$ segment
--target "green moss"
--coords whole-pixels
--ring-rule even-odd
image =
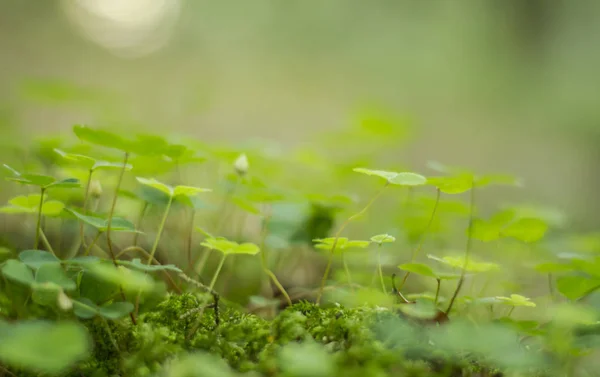
[[[90,358],[82,362],[67,375],[100,377],[125,376],[146,377],[159,375],[166,367],[191,354],[207,354],[226,363],[235,372],[248,372],[257,376],[302,376],[308,373],[316,373],[325,377],[360,377],[401,375],[418,377],[430,376],[447,377],[457,375],[494,375],[485,367],[468,362],[460,363],[422,350],[411,355],[406,353],[405,344],[389,341],[404,337],[411,339],[416,334],[410,334],[408,327],[389,327],[390,323],[397,323],[398,317],[393,311],[381,311],[370,308],[320,307],[308,302],[300,302],[284,310],[272,321],[228,308],[220,308],[218,327],[216,325],[215,310],[209,307],[201,311],[201,300],[191,294],[169,296],[153,310],[140,316],[137,325],[133,326],[128,318],[117,321],[106,321],[100,318],[84,321],[94,340],[94,349]],[[307,368],[313,356],[323,364],[321,368]],[[198,329],[190,339],[186,337],[194,327]]]

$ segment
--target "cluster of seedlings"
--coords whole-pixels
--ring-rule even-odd
[[[595,249],[568,254],[547,252],[543,240],[552,224],[543,215],[509,207],[486,218],[476,212],[475,193],[495,185],[519,186],[517,179],[503,175],[484,175],[436,164],[436,176],[353,167],[348,169],[357,180],[362,173],[381,185],[364,206],[330,233],[335,211],[317,211],[289,237],[307,241],[313,251],[324,253],[325,265],[319,285],[306,290],[313,301],[304,301],[287,292],[272,266],[268,238],[273,231],[275,204],[287,200],[286,195],[252,176],[246,154],[225,155],[232,163],[220,205],[211,212],[210,200],[202,199],[215,193],[212,189],[181,184],[181,168],[207,160],[189,146],[172,143],[157,135],[122,136],[114,132],[77,125],[72,129],[81,143],[61,148],[47,148],[45,158],[57,175],[36,173],[4,164],[8,180],[27,188],[0,209],[9,218],[31,218],[35,228],[18,242],[20,246],[0,248],[0,375],[15,376],[300,376],[520,376],[587,375],[589,356],[598,344],[597,315],[592,303],[586,303],[600,286],[600,259]],[[474,241],[485,245],[506,243],[535,255],[531,270],[549,282],[545,316],[515,319],[512,315],[516,307],[539,308],[531,299],[519,294],[485,296],[476,294],[472,285],[466,295],[464,283],[490,271],[502,271],[499,265],[473,257]],[[383,232],[362,240],[343,236],[352,224],[368,214],[394,185],[414,196],[420,187],[435,190],[435,196],[417,198],[424,204],[405,225],[410,252],[404,254],[396,272],[389,273],[381,255],[401,237]],[[275,288],[278,299],[255,297],[271,313],[270,318],[253,314],[218,288],[220,284],[237,280],[226,267],[227,261],[250,260],[256,255],[262,281]],[[454,210],[466,219],[461,253],[422,258],[427,239],[442,233],[442,218]],[[258,240],[250,242],[234,230],[235,220],[228,211],[229,203],[261,219]],[[376,257],[374,269],[358,272],[348,260],[349,250],[370,249]],[[173,213],[190,215],[173,232],[184,241],[165,241]],[[415,274],[434,287],[433,292],[412,293],[408,285]],[[210,227],[196,225],[198,215],[206,211],[218,214]],[[313,209],[334,208],[332,195],[313,199]],[[141,228],[152,210],[158,215],[156,229],[149,233]],[[462,206],[443,198],[463,194],[470,199]],[[137,216],[131,216],[133,202],[141,208]],[[342,278],[330,277],[337,264]],[[113,188],[106,201],[105,187]],[[195,245],[193,234],[203,239]],[[53,223],[62,225],[51,233]]]

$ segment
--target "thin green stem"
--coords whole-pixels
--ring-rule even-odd
[[[102,233],[102,231],[98,231],[96,235],[92,241],[87,247],[84,254],[85,256],[89,255],[90,252],[93,247],[94,246],[101,235]]]
[[[508,312],[506,316],[509,317],[510,317],[513,312],[515,308],[515,306],[512,306]]]
[[[173,196],[170,196],[165,210],[162,217],[153,246],[148,256],[147,265],[151,265],[158,247],[159,242],[166,223],[166,220],[168,216],[173,199]],[[139,302],[141,295],[141,289],[136,296],[135,307],[135,312],[137,315],[139,308]]]
[[[472,232],[473,226],[474,212],[475,190],[474,179],[472,178],[470,193],[470,209],[468,227],[467,234],[468,232],[465,250],[464,262],[462,267],[461,274],[457,287],[451,299],[448,307],[445,313],[448,315],[449,314],[460,291],[464,283],[468,262],[470,255],[472,243]]]
[[[221,204],[218,213],[220,213],[222,217],[217,220],[217,225],[214,230],[213,234],[219,234],[222,228],[226,223],[228,217],[226,211],[228,202],[235,192],[239,184],[239,177],[236,181],[234,186],[228,191]],[[211,249],[206,249],[197,265],[196,274],[199,276],[201,276],[205,268],[212,251]]]
[[[225,254],[223,254],[211,281],[209,288],[210,291],[213,291],[215,285],[219,275],[227,257],[227,255]]]
[[[137,230],[141,229],[142,222],[145,216],[149,203],[145,201],[139,214],[138,217],[136,228]],[[136,232],[133,237],[133,242],[132,242],[134,246],[137,246],[140,233]]]
[[[54,251],[45,234],[41,228],[40,231],[40,237],[45,246],[49,252],[56,256],[55,252]]]
[[[107,243],[108,249],[112,259],[114,265],[117,267],[115,256],[112,246],[111,234],[112,222],[116,206],[120,188],[127,165],[129,157],[129,153],[125,152],[124,158],[123,167],[120,172],[112,202],[108,216],[106,233]]]
[[[189,224],[189,227],[187,240],[186,251],[188,264],[188,268],[192,268],[193,263],[192,252],[193,232],[194,228],[194,224],[196,212],[195,209],[191,209]]]
[[[439,299],[439,295],[441,287],[441,279],[436,279],[436,284],[437,284],[435,296],[434,303],[437,307],[437,305]]]
[[[34,249],[38,249],[40,236],[41,227],[42,213],[44,198],[45,193],[46,189],[45,187],[41,187],[40,192],[41,190],[40,202],[38,208],[38,213],[36,226],[36,230],[34,244]]]
[[[321,283],[315,304],[320,305],[321,300],[323,291],[325,287],[330,270],[332,265],[335,249],[337,245],[340,236],[342,232],[349,223],[355,219],[363,215],[382,194],[389,184],[388,181],[383,188],[374,196],[362,210],[348,218],[342,225],[335,234],[335,238],[331,248],[330,253],[324,274]]]
[[[436,191],[436,198],[434,206],[432,212],[425,229],[421,235],[419,242],[412,254],[410,263],[414,263],[414,262],[424,243],[426,236],[428,233],[435,217],[439,203],[441,194],[439,187]],[[398,288],[398,289],[402,289],[403,286],[407,280],[411,272],[407,271],[402,280]]]
[[[129,157],[129,153],[125,151],[124,158],[123,167],[120,172],[112,202],[108,216],[106,234],[108,250],[115,268],[119,268],[116,260],[114,251],[112,245],[111,234],[111,230],[113,217],[117,202],[119,192],[122,182],[124,174],[126,170],[127,164]],[[135,326],[137,323],[136,318],[134,313],[130,313],[130,318]],[[126,302],[126,297],[122,287],[119,287],[122,299]]]
[[[386,293],[386,289],[384,279],[382,270],[381,257],[381,243],[378,247],[378,272],[382,289],[383,293]]]
[[[342,261],[345,272],[347,279],[349,285],[354,292],[353,284],[352,286],[352,281],[350,271],[346,260],[345,253],[342,253]]]
[[[87,179],[82,210],[84,215],[86,214],[87,209],[87,205],[91,183],[91,181],[93,173],[93,169],[90,169],[88,173],[88,177]],[[83,220],[80,220],[80,229],[79,227],[80,233],[80,245],[77,249],[78,250],[81,245],[84,245],[84,224]]]
[[[152,248],[150,252],[150,256],[148,259],[147,264],[149,265],[151,264],[158,247],[159,242],[166,223],[167,218],[170,210],[173,199],[172,195],[171,197],[170,195],[167,205],[160,223],[158,231]]]

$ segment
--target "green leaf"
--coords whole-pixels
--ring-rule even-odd
[[[472,189],[473,185],[473,175],[466,173],[455,176],[441,177],[434,177],[428,178],[428,183],[438,188],[442,193],[451,194],[460,194],[468,191]]]
[[[32,272],[23,262],[12,259],[6,261],[1,270],[3,275],[8,279],[17,282],[30,286],[35,282],[34,277]]]
[[[195,227],[195,231],[196,231],[201,234],[207,238],[216,238],[211,233],[204,229],[200,227]]]
[[[57,181],[55,181],[47,185],[46,188],[51,188],[49,187],[58,188],[77,188],[81,187],[79,180],[75,178],[66,178],[68,179],[64,179]]]
[[[485,242],[488,242],[496,240],[500,238],[502,234],[502,230],[512,221],[515,216],[514,210],[505,210],[497,213],[488,220],[476,219],[473,222],[473,226],[471,236],[475,239]],[[467,230],[467,236],[468,234],[468,228]]]
[[[140,177],[136,177],[137,181],[142,184],[146,186],[151,187],[162,192],[162,193],[166,194],[170,197],[174,196],[174,191],[173,187],[170,186],[160,182],[154,178],[150,179]]]
[[[465,266],[465,260],[464,256],[459,257],[447,256],[442,257],[444,258],[439,258],[432,255],[428,255],[428,258],[432,259],[452,267],[455,268],[462,269],[464,266],[466,271],[473,272],[485,272],[493,270],[497,270],[499,267],[496,263],[483,262],[477,262],[470,259]]]
[[[385,179],[389,183],[395,185],[410,186],[414,186],[423,185],[427,183],[427,179],[423,176],[415,173],[409,172],[403,172],[399,173],[395,172],[362,168],[354,168],[353,171],[371,176],[376,176]]]
[[[500,238],[500,228],[494,224],[486,221],[482,219],[474,219],[472,223],[471,236],[473,238],[484,242],[488,242],[496,240]]]
[[[76,323],[67,321],[53,322],[35,320],[37,321],[23,321],[0,326],[0,332],[2,340],[0,344],[0,361],[7,366],[24,369],[33,373],[40,373],[46,375],[58,375],[89,355],[91,344],[91,340],[84,326]]]
[[[10,177],[6,179],[23,184],[27,185],[31,185],[40,187],[44,187],[51,184],[55,181],[53,177],[45,175],[39,174],[22,174],[17,177]]]
[[[148,134],[136,134],[136,140],[131,143],[131,151],[137,154],[142,155],[163,155],[167,149],[169,144],[164,137],[158,135]]]
[[[410,172],[400,172],[402,173],[397,173],[397,175],[388,180],[390,184],[405,186],[419,186],[427,184],[427,178],[419,174],[414,173]]]
[[[239,244],[236,242],[228,240],[222,237],[213,238],[209,236],[205,241],[200,244],[210,249],[217,250],[227,255],[234,254],[247,254],[254,255],[260,252],[259,246],[251,243],[247,243]]]
[[[55,147],[53,151],[65,159],[70,161],[77,162],[81,166],[87,169],[91,169],[96,161],[94,158],[79,154],[69,153]]]
[[[99,257],[95,256],[79,256],[66,260],[64,260],[63,263],[72,264],[76,264],[81,265],[93,263],[98,263],[102,260]]]
[[[536,304],[533,302],[528,298],[524,296],[516,294],[511,294],[510,297],[497,296],[496,298],[500,300],[502,302],[508,305],[515,306],[519,306],[536,307]]]
[[[418,274],[424,276],[431,277],[437,279],[438,277],[436,273],[427,265],[419,263],[405,263],[407,264],[402,264],[397,267],[401,269],[409,272]]]
[[[127,164],[119,163],[104,161],[96,161],[90,169],[94,171],[99,170],[107,170],[116,169],[120,170],[124,168],[127,171],[131,170],[134,167],[130,164]]]
[[[80,140],[97,145],[117,149],[124,151],[131,151],[131,143],[114,133],[107,131],[108,130],[95,129],[82,125],[75,125],[72,130]]]
[[[148,276],[142,272],[131,270],[123,266],[117,268],[113,265],[108,263],[97,263],[93,264],[85,265],[85,270],[97,278],[106,282],[107,283],[122,286],[124,290],[131,291],[140,291],[143,293],[153,291],[156,286],[155,282]]]
[[[123,163],[117,163],[105,161],[97,160],[91,157],[85,155],[69,153],[55,148],[54,151],[61,156],[67,160],[75,162],[79,166],[87,170],[96,171],[96,170],[113,169],[123,169],[124,166]],[[126,163],[125,168],[127,170],[132,170],[132,165]]]
[[[73,300],[73,311],[76,316],[85,319],[89,319],[95,317],[98,313],[98,306],[90,300],[86,298],[82,298],[78,300]]]
[[[527,243],[535,242],[543,238],[549,226],[542,220],[533,218],[521,218],[506,227],[502,230],[502,236],[511,237]]]
[[[25,264],[29,267],[35,270],[46,264],[52,264],[59,265],[61,261],[56,256],[49,252],[41,250],[24,250],[19,255],[19,259]]]
[[[31,297],[34,302],[43,306],[56,307],[58,303],[58,298],[62,291],[64,295],[63,289],[58,285],[52,282],[47,282],[39,283],[37,282],[32,285],[32,295]]]
[[[168,270],[173,271],[179,273],[183,271],[176,266],[171,264],[167,265],[151,265],[143,264],[139,258],[137,258],[130,261],[125,261],[121,260],[117,261],[118,264],[126,266],[137,270],[149,272],[161,271]]]
[[[211,189],[188,186],[179,185],[174,188],[173,192],[173,196],[194,196],[199,193],[212,191]]]
[[[134,305],[129,302],[115,302],[108,305],[103,306],[99,307],[99,315],[105,318],[114,320],[122,318],[126,316],[134,310]]]
[[[37,186],[41,188],[59,187],[64,188],[73,188],[80,187],[79,180],[73,178],[69,178],[57,181],[52,177],[47,175],[31,173],[21,173],[12,168],[4,163],[4,167],[11,171],[15,176],[7,178],[9,180],[26,185],[30,185]]]
[[[583,276],[561,276],[556,281],[556,286],[558,291],[566,297],[571,300],[575,300],[583,296],[593,289],[596,289],[596,287],[600,286],[600,279],[596,278],[591,279],[587,277]]]
[[[342,237],[337,238],[337,243],[335,243],[335,251],[342,250],[340,251],[346,250],[352,248],[366,248],[370,245],[369,241],[348,240],[348,238]],[[317,243],[313,246],[318,249],[331,250],[333,246],[335,241],[335,237],[329,237],[331,238],[319,239],[314,239],[313,242]]]
[[[254,255],[260,252],[260,248],[256,245],[252,243],[242,243],[231,252],[233,254],[245,254]]]
[[[77,287],[76,283],[70,278],[67,275],[60,264],[54,263],[45,263],[40,266],[36,273],[35,277],[36,283],[43,283],[50,282],[55,284],[62,288],[66,291],[74,291]]]
[[[388,234],[379,234],[381,235],[376,235],[371,237],[370,239],[371,241],[380,245],[384,243],[391,243],[396,241],[395,237],[392,236]]]
[[[95,228],[101,232],[105,232],[108,228],[108,219],[104,219],[96,216],[92,216],[84,215],[72,209],[67,209],[67,211],[74,215],[77,218],[87,224]],[[111,225],[111,231],[119,232],[142,233],[135,229],[135,225],[131,222],[125,219],[117,217],[113,217]]]
[[[38,214],[41,195],[39,194],[31,194],[27,196],[18,196],[9,200],[9,205],[0,208],[0,212],[11,214]],[[54,200],[44,201],[42,208],[42,214],[45,216],[59,216],[62,212],[65,206],[62,202]]]
[[[74,312],[78,317],[86,319],[92,318],[96,316],[100,316],[108,319],[115,320],[125,317],[134,310],[134,305],[129,302],[115,302],[107,305],[99,306],[94,303],[90,300],[86,298],[81,298],[83,299],[73,301],[74,305]]]

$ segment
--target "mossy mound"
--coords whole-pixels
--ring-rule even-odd
[[[140,316],[135,327],[128,320],[108,321],[97,318],[85,322],[94,340],[94,351],[92,357],[78,365],[68,376],[137,376],[226,376],[230,375],[320,377],[341,376],[501,376],[472,363],[425,356],[421,353],[412,355],[381,337],[381,327],[386,321],[399,320],[398,315],[391,311],[372,308],[319,307],[309,302],[301,302],[286,309],[271,321],[229,308],[203,308],[198,298],[191,294],[170,296],[153,310]]]

